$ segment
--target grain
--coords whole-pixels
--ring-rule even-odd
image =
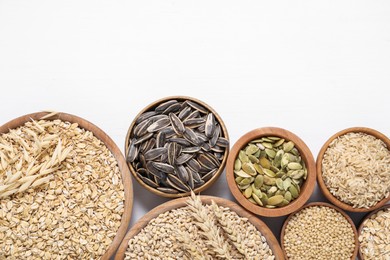
[[[390,260],[390,208],[386,208],[377,212],[363,222],[360,237],[359,235],[360,249],[361,253],[365,259]]]
[[[11,185],[12,189],[6,188],[13,193],[3,194],[0,203],[0,257],[19,259],[93,259],[101,257],[110,245],[120,225],[124,204],[124,190],[118,166],[115,158],[105,145],[90,132],[78,127],[76,123],[71,123],[58,120],[50,121],[41,120],[29,122],[0,136],[0,187]]]
[[[263,259],[270,260],[275,258],[264,236],[246,218],[242,218],[228,208],[212,205],[205,205],[201,203],[199,198],[193,198],[188,201],[189,205],[164,212],[154,218],[136,235],[129,240],[128,247],[125,255],[125,259],[224,259],[228,253],[231,259]],[[242,245],[245,252],[245,256],[238,251],[234,243]],[[222,248],[215,248],[215,243],[222,243]],[[205,220],[205,225],[201,227],[199,220]],[[215,220],[217,214],[219,217],[220,221]],[[210,242],[211,239],[215,240],[218,235],[217,241]],[[226,233],[227,229],[233,230]],[[217,228],[218,234],[214,233]],[[222,227],[219,223],[223,223]]]
[[[324,183],[332,194],[343,202],[353,206],[355,208],[369,208],[374,206],[380,201],[390,195],[390,152],[383,141],[371,135],[363,133],[348,133],[337,138],[331,142],[324,154],[322,162],[322,172]]]
[[[340,259],[351,259],[355,247],[354,232],[351,225],[343,215],[332,208],[324,206],[310,206],[294,214],[288,222],[285,229],[284,240],[284,248],[288,259],[299,259],[301,260],[310,259],[314,260],[319,259],[330,259],[335,260]]]

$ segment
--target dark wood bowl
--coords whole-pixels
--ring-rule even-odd
[[[109,259],[116,251],[126,233],[128,225],[130,221],[133,203],[133,191],[132,182],[129,171],[124,158],[120,150],[111,138],[99,128],[85,119],[69,114],[60,112],[50,117],[44,119],[47,120],[54,120],[58,119],[72,123],[77,123],[80,127],[92,132],[95,136],[103,142],[111,152],[117,161],[124,187],[125,198],[124,205],[124,213],[123,213],[120,226],[110,246],[108,247],[106,252],[101,259]],[[38,120],[45,116],[47,116],[51,113],[45,112],[39,112],[37,113],[28,114],[12,120],[0,127],[0,133],[7,133],[11,129],[13,129],[23,125],[27,122],[31,121],[31,119]]]
[[[316,163],[317,171],[317,180],[320,188],[325,197],[333,204],[342,209],[347,211],[354,212],[368,212],[379,208],[387,203],[390,199],[390,195],[384,198],[372,207],[368,208],[355,208],[348,204],[340,200],[331,193],[328,189],[323,179],[322,170],[322,161],[325,153],[328,147],[332,141],[340,136],[344,135],[351,132],[358,133],[359,132],[368,134],[373,136],[383,141],[386,145],[389,150],[390,144],[390,140],[383,134],[373,129],[362,127],[353,127],[351,128],[345,129],[337,133],[330,137],[322,147],[318,155]]]
[[[216,121],[220,124],[222,132],[224,137],[229,140],[228,132],[222,118],[218,115],[216,111],[207,104],[197,99],[191,97],[183,96],[170,96],[158,100],[150,104],[140,111],[131,124],[128,130],[125,140],[125,155],[129,148],[129,140],[132,136],[133,129],[139,116],[145,112],[152,110],[160,104],[173,99],[181,101],[189,100],[199,104],[207,109],[214,114]],[[178,198],[188,196],[190,195],[190,192],[183,192],[175,194],[166,193],[158,190],[144,183],[144,181],[140,178],[138,176],[134,168],[131,163],[127,163],[128,166],[133,176],[140,185],[147,190],[159,196],[170,198]],[[219,177],[224,170],[229,152],[229,146],[225,150],[223,159],[217,171],[211,179],[206,182],[201,186],[194,189],[194,193],[199,193],[205,190],[211,186]]]
[[[247,218],[262,234],[266,239],[269,246],[275,256],[275,259],[280,260],[284,259],[283,253],[277,240],[270,229],[267,226],[267,225],[258,218],[233,202],[222,198],[210,196],[203,196],[202,194],[201,198],[202,202],[206,204],[211,204],[212,200],[220,206],[227,207],[231,210],[237,213],[240,217]],[[167,202],[158,206],[150,211],[140,219],[137,222],[128,232],[125,237],[120,246],[115,257],[115,260],[120,260],[124,259],[126,250],[127,250],[129,240],[140,232],[152,219],[165,212],[174,209],[182,207],[187,206],[186,202],[189,198],[179,198]]]
[[[354,233],[355,243],[355,248],[352,256],[351,259],[356,259],[358,252],[359,246],[358,238],[358,234],[355,225],[352,220],[344,211],[333,205],[328,203],[320,202],[312,202],[302,207],[298,210],[292,214],[290,214],[288,218],[285,221],[282,227],[280,238],[282,251],[283,251],[284,257],[286,259],[288,259],[287,256],[284,245],[284,242],[285,230],[288,223],[294,215],[303,209],[308,207],[317,206],[323,206],[332,208],[343,215],[347,220],[350,224],[352,228]]]
[[[316,171],[314,159],[310,150],[304,142],[297,136],[291,132],[282,128],[270,127],[265,127],[250,131],[240,138],[234,145],[228,158],[226,173],[226,177],[229,188],[236,200],[246,209],[258,215],[269,217],[276,217],[290,214],[303,206],[310,197],[314,189],[316,180]],[[248,200],[240,191],[235,181],[234,172],[234,163],[240,150],[246,146],[250,141],[267,136],[273,136],[280,137],[295,143],[295,146],[299,151],[302,158],[305,163],[308,173],[307,178],[304,182],[301,188],[301,191],[298,198],[292,201],[286,206],[278,208],[268,208],[255,205]]]

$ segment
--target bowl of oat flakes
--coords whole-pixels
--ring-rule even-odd
[[[65,113],[49,112],[40,112],[22,116],[11,121],[0,127],[0,249],[2,256],[23,259],[31,258],[42,259],[78,258],[83,259],[109,259],[116,250],[124,236],[130,220],[133,200],[132,182],[124,157],[111,138],[95,125],[79,117]]]
[[[174,198],[189,196],[191,189],[197,193],[209,188],[218,178],[224,169],[229,151],[229,139],[227,130],[220,116],[207,104],[192,97],[180,96],[171,96],[155,101],[143,109],[135,118],[129,127],[125,141],[125,155],[131,173],[140,185],[149,191],[160,196]]]
[[[318,155],[316,164],[317,170],[317,178],[320,188],[327,199],[335,205],[345,210],[353,212],[368,212],[379,208],[387,203],[390,199],[390,139],[383,134],[373,129],[362,127],[354,127],[340,131],[328,139],[321,149]]]
[[[390,203],[375,210],[367,215],[362,221],[360,225],[358,230],[359,238],[359,256],[361,260],[368,259],[382,259],[386,260],[390,258]]]
[[[255,259],[283,259],[283,253],[276,238],[268,227],[259,219],[233,202],[222,198],[207,196],[196,196],[193,192],[190,197],[175,199],[158,206],[145,215],[129,230],[121,244],[116,255],[115,260],[130,259]]]

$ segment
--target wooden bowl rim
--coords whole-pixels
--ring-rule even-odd
[[[272,232],[264,222],[232,201],[223,198],[211,196],[200,195],[202,202],[206,204],[211,204],[212,200],[220,206],[229,207],[231,211],[235,212],[241,217],[247,218],[266,239],[269,246],[277,259],[283,259],[283,253],[281,248],[276,238]],[[119,248],[115,257],[116,260],[124,259],[125,253],[127,249],[129,240],[140,232],[152,219],[165,212],[174,209],[186,206],[188,198],[184,197],[168,201],[156,207],[150,211],[137,221],[137,223],[128,231]]]
[[[306,208],[316,206],[329,207],[334,209],[338,212],[342,214],[350,224],[354,232],[355,246],[351,259],[356,259],[358,252],[359,246],[358,235],[355,224],[354,223],[350,217],[344,211],[338,207],[332,204],[324,202],[312,202],[303,206],[299,209],[288,216],[284,223],[282,227],[280,238],[281,247],[284,255],[285,259],[288,259],[287,256],[284,245],[284,239],[286,226],[293,216],[302,210]]]
[[[204,102],[195,98],[187,96],[169,96],[157,100],[151,103],[141,110],[136,116],[133,120],[128,129],[125,139],[125,157],[129,147],[128,142],[133,128],[137,120],[141,114],[150,110],[160,104],[166,101],[175,99],[178,100],[189,100],[197,103],[203,106],[213,113],[217,121],[220,125],[225,138],[229,141],[229,137],[227,129],[222,119],[216,111],[210,106]],[[173,194],[165,193],[158,190],[144,183],[137,175],[131,163],[127,163],[128,168],[129,168],[132,175],[141,186],[152,193],[162,197],[171,198],[179,198],[189,196],[191,192]],[[226,147],[223,159],[217,171],[211,179],[206,182],[201,186],[193,190],[196,194],[197,193],[201,192],[210,187],[219,177],[223,171],[225,167],[229,152],[229,147]]]
[[[363,229],[364,223],[367,219],[369,219],[375,214],[385,209],[389,209],[390,211],[390,204],[385,204],[387,205],[384,205],[367,214],[361,221],[358,230],[358,238],[360,237],[362,229]],[[359,249],[358,254],[359,252],[359,258],[360,260],[364,260],[364,257],[361,251],[361,246],[359,242]]]
[[[331,194],[326,185],[323,179],[322,172],[322,161],[325,153],[330,143],[335,139],[340,136],[344,135],[348,133],[357,133],[359,132],[368,134],[382,140],[386,145],[389,150],[390,146],[390,139],[386,136],[377,130],[365,127],[352,127],[340,131],[331,136],[325,143],[320,150],[316,161],[317,175],[317,179],[320,189],[326,198],[333,204],[347,211],[354,212],[368,212],[379,208],[386,204],[390,199],[390,195],[384,198],[372,207],[368,208],[355,208],[348,204],[340,200]]]
[[[316,170],[314,158],[310,150],[303,140],[293,133],[285,129],[276,127],[261,127],[253,130],[247,133],[237,140],[230,152],[226,167],[226,177],[229,189],[237,201],[246,209],[258,215],[269,217],[277,217],[290,214],[304,205],[313,193],[316,181]],[[301,188],[300,196],[284,207],[271,209],[255,205],[246,199],[240,191],[235,182],[234,173],[234,162],[240,150],[252,140],[256,139],[265,136],[275,136],[284,138],[289,141],[293,141],[306,165],[308,172],[307,178]]]
[[[93,133],[95,137],[102,141],[111,152],[117,161],[121,173],[122,181],[124,188],[125,197],[124,198],[124,211],[121,219],[121,223],[111,244],[101,259],[108,259],[113,256],[120,244],[127,230],[128,225],[130,221],[133,203],[133,189],[132,182],[128,168],[127,168],[125,160],[120,150],[113,140],[102,130],[98,127],[90,122],[80,117],[74,115],[60,112],[43,120],[54,120],[58,119],[63,121],[67,121],[71,123],[77,123],[82,128]],[[51,112],[37,112],[35,113],[27,114],[11,120],[0,127],[0,133],[7,133],[11,129],[13,129],[23,125],[27,122],[31,121],[31,119],[36,120],[40,120],[43,116],[47,116]]]

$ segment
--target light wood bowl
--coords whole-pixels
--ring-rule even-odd
[[[310,197],[314,189],[316,180],[316,170],[313,156],[310,150],[304,142],[297,136],[291,132],[282,128],[270,127],[266,127],[253,130],[247,133],[236,142],[231,150],[227,163],[226,170],[226,177],[229,188],[236,200],[246,209],[258,215],[269,217],[276,217],[290,214],[303,206]],[[294,142],[296,147],[299,151],[302,158],[305,163],[308,173],[307,178],[304,182],[301,188],[301,191],[298,198],[292,201],[286,206],[272,209],[252,204],[240,191],[235,181],[234,170],[234,163],[240,150],[246,146],[252,140],[268,136],[274,136],[281,137],[287,140]]]
[[[390,195],[382,200],[372,207],[368,208],[355,208],[348,204],[340,200],[331,194],[324,182],[322,174],[322,161],[325,153],[328,147],[332,141],[338,137],[348,133],[355,132],[360,132],[368,134],[382,140],[386,145],[389,150],[390,146],[390,140],[383,134],[373,129],[362,127],[353,127],[341,131],[337,133],[330,137],[322,147],[318,155],[316,163],[317,171],[317,180],[320,188],[325,197],[333,204],[347,211],[354,212],[368,212],[379,208],[385,204],[390,200]]]
[[[247,211],[233,202],[222,198],[210,196],[204,196],[200,196],[203,203],[207,204],[211,204],[212,200],[220,206],[227,207],[231,210],[235,212],[241,217],[247,218],[262,234],[266,239],[269,246],[276,258],[274,259],[283,259],[283,253],[277,240],[270,229],[267,226],[267,225],[258,218]],[[181,198],[172,200],[158,206],[150,211],[140,219],[137,222],[128,232],[125,237],[120,246],[115,257],[115,260],[120,260],[124,259],[126,251],[128,247],[128,243],[130,239],[138,234],[152,219],[156,217],[160,214],[170,210],[182,207],[187,206],[186,202],[189,198]]]
[[[331,204],[323,202],[312,202],[302,207],[298,210],[289,216],[285,221],[282,227],[280,238],[282,251],[283,251],[284,257],[286,259],[288,259],[287,256],[284,245],[284,242],[285,230],[288,223],[293,216],[300,211],[305,208],[315,206],[323,206],[332,208],[343,215],[347,220],[350,224],[352,228],[354,233],[355,243],[355,248],[352,256],[351,259],[356,259],[358,252],[359,246],[358,238],[358,234],[354,223],[352,220],[344,211],[337,207]]]
[[[222,132],[224,137],[229,140],[228,132],[226,127],[222,119],[215,110],[205,103],[197,99],[191,97],[185,96],[170,96],[158,100],[150,104],[137,114],[130,126],[127,133],[125,140],[125,155],[126,157],[129,146],[129,140],[132,136],[133,129],[136,123],[137,118],[142,114],[153,109],[163,102],[174,99],[180,101],[190,100],[199,104],[208,109],[212,113],[214,114],[216,121],[220,124]],[[183,192],[175,194],[171,194],[160,191],[144,183],[141,178],[139,178],[136,172],[131,163],[127,163],[131,173],[138,183],[147,190],[159,196],[170,198],[178,198],[188,196],[190,195],[190,192]],[[206,182],[201,186],[193,190],[195,193],[199,193],[209,188],[219,177],[224,170],[229,152],[229,147],[227,147],[225,151],[223,159],[217,171],[211,179]]]
[[[362,230],[364,225],[363,225],[366,220],[369,219],[375,214],[382,210],[390,208],[390,204],[387,204],[369,213],[365,216],[361,222],[359,227],[358,230],[358,238],[360,235]],[[362,260],[364,260],[364,257],[361,251],[361,246],[359,243],[359,258]]]
[[[112,153],[116,160],[117,160],[124,186],[125,199],[124,204],[124,212],[121,220],[121,224],[111,245],[107,249],[107,250],[101,259],[109,259],[116,251],[126,233],[128,225],[130,221],[133,203],[133,190],[131,177],[124,158],[120,150],[111,138],[98,127],[84,119],[70,114],[60,112],[53,116],[45,119],[46,120],[54,120],[58,119],[72,123],[77,123],[80,127],[92,132],[95,136],[103,142]],[[36,113],[28,114],[15,119],[5,124],[0,127],[0,133],[7,133],[11,129],[13,129],[23,125],[27,122],[31,121],[31,119],[37,120],[49,114],[48,112],[40,112]]]

